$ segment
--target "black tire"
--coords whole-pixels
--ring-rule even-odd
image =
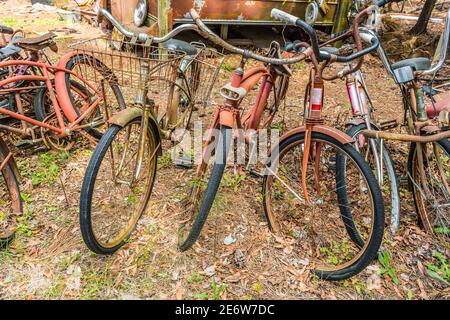
[[[85,54],[79,54],[71,57],[66,64],[65,69],[73,71],[78,65],[84,65],[83,70],[87,68],[93,68],[97,71],[106,79],[108,84],[112,91],[115,99],[117,103],[119,110],[123,110],[126,108],[126,104],[118,82],[117,78],[109,68],[99,60],[91,55]],[[73,105],[76,105],[75,100],[71,92],[71,86],[74,82],[78,82],[70,79],[71,74],[67,73],[65,76],[67,89],[71,100]],[[103,134],[99,130],[92,128],[88,128],[86,131],[96,139],[100,139]],[[82,86],[86,88],[86,84],[81,84]],[[75,107],[75,111],[80,115],[77,109]]]
[[[390,216],[391,220],[391,231],[394,235],[397,230],[399,225],[400,207],[400,199],[399,184],[397,176],[395,170],[395,166],[389,151],[384,143],[383,148],[383,160],[385,164],[385,167],[388,172],[388,177],[391,191],[390,204],[391,212]],[[366,124],[362,124],[358,125],[354,125],[350,126],[346,133],[354,139],[359,135],[361,131],[366,130],[367,128]],[[353,241],[361,245],[362,244],[361,239],[359,235],[354,234],[354,228],[349,228],[350,235]]]
[[[46,87],[38,90],[34,100],[34,109],[36,116],[37,120],[42,121],[48,117],[52,112],[46,109],[47,104],[48,102],[52,111],[53,107],[50,101],[45,101],[48,92],[48,88]],[[81,83],[74,81],[70,81],[72,86],[79,90],[85,94],[88,95],[87,89]],[[80,113],[75,103],[73,106],[79,116]],[[88,132],[92,129],[86,129]]]
[[[152,178],[148,189],[146,190],[144,200],[141,202],[143,205],[142,209],[136,218],[136,223],[126,236],[116,245],[109,247],[104,245],[96,238],[92,218],[92,209],[94,189],[99,170],[107,152],[111,146],[118,133],[129,125],[135,123],[140,123],[140,117],[131,121],[123,127],[112,125],[106,132],[100,140],[96,148],[88,165],[83,181],[80,199],[80,227],[83,239],[90,250],[98,254],[108,255],[113,253],[123,246],[135,228],[138,220],[146,210],[152,191],[156,176],[157,162],[157,156],[155,156],[155,162],[153,166]],[[154,127],[150,125],[150,130],[149,135],[153,135],[154,141],[160,141]]]
[[[2,198],[2,205],[0,205],[0,210],[3,211],[3,206],[6,205],[7,206],[6,210],[12,211],[13,215],[20,215],[23,211],[23,207],[21,198],[20,193],[19,183],[16,175],[11,163],[7,163],[0,173],[1,174],[0,181],[0,194]],[[13,226],[7,228],[7,230],[0,229],[0,247],[2,248],[6,246],[11,242],[14,237],[16,230],[17,225],[17,221],[12,221]],[[2,162],[5,158],[7,150],[5,146],[1,140],[0,143],[0,162]],[[14,216],[13,219],[17,219]]]
[[[413,195],[416,211],[418,218],[418,222],[421,228],[424,228],[424,224],[420,210],[420,205],[421,201],[418,195],[419,191],[416,186],[417,182],[413,182],[410,178],[415,178],[415,172],[414,168],[416,167],[414,163],[415,159],[416,149],[417,147],[415,143],[410,144],[409,156],[408,159],[409,187]],[[450,158],[450,141],[445,139],[436,142],[447,154]],[[425,146],[429,147],[430,143]],[[446,228],[450,228],[449,224]],[[450,238],[450,235],[446,236]],[[424,214],[429,214],[427,213],[421,213]]]
[[[220,159],[219,163],[215,163],[208,181],[208,183],[202,199],[199,211],[196,215],[192,226],[187,237],[184,239],[180,239],[179,244],[179,251],[187,251],[197,240],[207,219],[222,179],[226,165],[226,161],[230,149],[232,137],[232,128],[221,126],[220,131],[220,135],[216,151],[216,159]]]
[[[382,241],[384,230],[384,206],[381,192],[375,177],[369,165],[363,159],[359,153],[350,145],[345,145],[331,137],[320,133],[312,133],[312,140],[325,141],[341,150],[347,157],[351,158],[364,177],[370,190],[371,200],[374,206],[373,217],[373,229],[367,242],[364,251],[358,255],[359,258],[352,264],[347,267],[337,270],[322,270],[314,269],[314,273],[322,279],[336,281],[347,279],[359,273],[367,267],[376,257]],[[263,181],[263,199],[265,216],[269,224],[269,229],[274,230],[272,223],[271,212],[268,208],[273,205],[269,196],[271,194],[269,182],[269,175],[265,175]],[[305,133],[299,133],[283,141],[279,147],[279,154],[283,154],[284,150],[296,145],[304,141]],[[336,169],[337,173],[342,170],[345,175],[345,170],[338,169],[338,158],[336,161]],[[342,205],[338,204],[341,215],[346,214],[342,210]],[[336,174],[336,183],[338,187],[346,187],[339,185],[338,176]],[[272,158],[272,162],[276,160]]]

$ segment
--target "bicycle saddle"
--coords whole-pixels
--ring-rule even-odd
[[[173,39],[171,39],[163,43],[163,47],[166,49],[176,51],[183,52],[188,55],[196,55],[197,53],[197,48],[196,48],[190,44],[184,41]]]
[[[273,41],[270,46],[269,51],[268,57],[278,59],[283,59],[283,57],[281,53],[281,47],[279,43],[275,41]],[[290,76],[292,75],[292,72],[288,65],[283,64],[285,65],[272,65],[272,66],[275,70],[275,71],[281,75],[285,75]]]
[[[34,51],[38,51],[48,47],[52,49],[52,50],[56,52],[57,51],[57,47],[53,39],[57,37],[54,33],[47,33],[43,35],[38,37],[30,38],[21,38],[19,39],[14,41],[14,45],[15,45],[24,49]]]
[[[402,60],[393,64],[391,66],[393,70],[400,69],[398,68],[408,67],[408,66],[412,68],[416,71],[423,71],[427,70],[431,68],[431,60],[427,58],[421,57],[417,57],[419,58],[413,58]]]

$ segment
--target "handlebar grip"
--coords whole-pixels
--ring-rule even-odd
[[[273,8],[271,12],[271,17],[280,21],[285,22],[294,26],[299,18],[283,11],[278,9]]]
[[[14,30],[12,28],[5,26],[0,26],[0,33],[5,34],[10,34],[10,35],[14,34]]]

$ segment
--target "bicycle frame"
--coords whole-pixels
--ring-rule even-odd
[[[32,89],[41,88],[40,86],[22,86],[18,88],[6,88],[7,84],[15,83],[19,81],[35,81],[44,82],[49,93],[51,102],[55,112],[58,123],[58,127],[52,125],[45,122],[28,117],[23,114],[11,111],[4,108],[0,108],[0,114],[4,114],[21,121],[36,126],[48,129],[57,133],[59,138],[63,138],[71,135],[73,131],[78,131],[88,126],[79,124],[98,107],[103,101],[104,94],[88,82],[70,70],[56,66],[52,66],[41,61],[35,62],[36,61],[10,60],[11,61],[0,62],[0,68],[19,66],[35,67],[42,72],[42,75],[16,75],[0,81],[0,95],[14,93],[18,104],[19,112],[21,108],[22,110],[19,96],[21,91]],[[69,74],[74,76],[81,81],[95,93],[97,97],[92,103],[86,103],[80,108],[81,114],[74,119],[74,110],[72,105],[58,100],[57,93],[55,93],[51,75],[55,75],[58,73]],[[0,128],[12,131],[20,134],[31,135],[25,126],[20,130],[0,124]],[[71,121],[67,126],[63,116],[64,115]],[[81,92],[77,92],[83,96]]]
[[[263,67],[255,67],[244,73],[243,70],[247,59],[242,58],[240,66],[233,73],[231,77],[231,81],[221,89],[221,93],[225,100],[223,105],[217,107],[205,143],[201,161],[197,169],[197,174],[200,174],[204,169],[207,163],[208,147],[212,140],[213,134],[213,129],[216,129],[220,125],[232,128],[236,125],[238,129],[243,129],[246,131],[259,129],[261,124],[261,118],[268,99],[274,87],[275,82],[278,76],[271,66]],[[240,105],[243,99],[261,79],[262,83],[254,104],[250,110],[244,115],[241,114]],[[273,119],[274,115],[273,113],[261,127],[269,125]],[[250,135],[246,134],[244,138],[247,143],[250,143]]]

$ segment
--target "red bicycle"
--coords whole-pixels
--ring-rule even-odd
[[[11,108],[0,108],[0,113],[18,121],[12,123],[0,124],[0,129],[18,134],[22,138],[31,138],[32,143],[42,141],[50,148],[61,150],[68,150],[73,147],[77,133],[85,134],[84,131],[94,138],[100,138],[106,127],[107,120],[117,110],[125,109],[125,102],[117,82],[118,80],[112,71],[100,61],[94,57],[85,53],[80,53],[76,49],[64,55],[56,66],[50,64],[43,50],[49,48],[56,52],[58,49],[54,40],[56,35],[49,33],[36,38],[19,38],[14,40],[12,44],[28,53],[28,59],[16,60],[14,53],[6,53],[0,63],[0,70],[8,70],[8,75],[2,77],[0,81],[0,98],[9,100],[14,104],[15,110]],[[36,117],[25,115],[22,96],[31,91],[35,94],[33,105]]]

